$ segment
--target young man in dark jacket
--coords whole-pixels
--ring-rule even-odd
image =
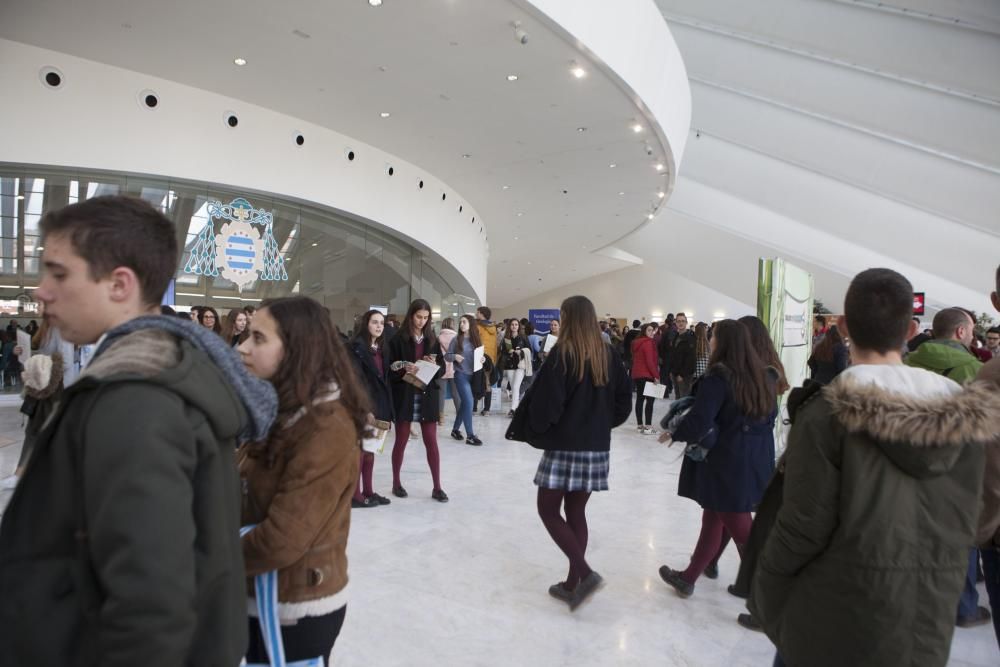
[[[690,394],[692,387],[696,361],[696,341],[694,332],[688,329],[687,317],[685,313],[678,313],[675,318],[677,334],[669,349],[668,363],[673,383],[676,389],[676,398],[680,399]]]
[[[758,560],[749,607],[779,651],[778,665],[881,667],[888,665],[944,666],[948,660],[957,606],[976,533],[983,473],[984,445],[992,439],[1000,416],[1000,397],[982,384],[963,387],[935,373],[903,365],[900,350],[913,333],[911,284],[902,276],[888,269],[870,269],[853,278],[838,327],[852,342],[853,365],[798,409],[785,456],[784,500]]]
[[[178,263],[175,225],[141,199],[101,196],[46,214],[41,223],[45,244],[42,280],[35,294],[45,305],[45,317],[70,343],[99,345],[89,367],[66,392],[41,432],[0,524],[0,636],[6,662],[13,665],[148,666],[237,665],[246,648],[245,576],[238,533],[241,495],[233,454],[238,441],[265,436],[277,409],[271,386],[248,375],[237,356],[219,337],[193,323],[159,315],[159,304]]]

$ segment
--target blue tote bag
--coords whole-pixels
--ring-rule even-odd
[[[278,604],[278,576],[276,571],[271,571],[255,577],[255,591],[259,623],[266,650],[270,661],[269,665],[258,663],[248,663],[246,667],[325,667],[325,658],[321,656],[305,660],[290,662],[286,661],[277,610]],[[242,527],[240,532],[241,537],[251,530],[253,526]]]

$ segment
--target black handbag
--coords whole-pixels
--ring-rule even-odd
[[[525,392],[509,424],[505,434],[506,440],[511,440],[524,442],[531,444],[530,440],[533,434],[528,423],[530,404],[533,397],[533,384]]]

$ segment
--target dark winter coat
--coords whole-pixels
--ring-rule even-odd
[[[623,343],[623,358],[627,366],[631,367],[632,357],[632,343],[639,337],[641,333],[639,329],[630,329],[625,333]]]
[[[942,666],[947,663],[959,597],[963,587],[976,530],[983,473],[984,445],[995,436],[1000,400],[992,387],[975,384],[966,389],[925,371],[898,366],[859,366],[847,370],[800,409],[790,433],[785,462],[784,501],[757,564],[749,606],[788,665],[818,667]]]
[[[672,437],[676,442],[697,443],[714,425],[715,431],[714,441],[698,443],[710,449],[706,460],[697,462],[687,457],[683,460],[678,487],[678,494],[696,501],[702,508],[722,512],[751,512],[759,502],[774,470],[775,449],[773,432],[776,410],[764,419],[747,417],[736,403],[728,377],[730,371],[719,365],[710,368],[696,384],[694,404]]]
[[[403,380],[405,369],[396,371],[388,370],[394,414],[397,421],[410,421],[412,417],[414,396],[418,391],[422,394],[420,422],[437,422],[440,414],[440,388],[435,380],[444,374],[444,357],[435,338],[429,348],[424,351],[425,356],[433,356],[439,366],[438,373],[422,392],[413,385]],[[415,340],[410,336],[406,336],[399,333],[387,345],[389,366],[398,361],[413,363],[417,361]],[[425,337],[424,344],[428,342]]]
[[[5,665],[137,666],[237,665],[247,647],[244,565],[239,542],[240,490],[235,461],[237,436],[246,429],[252,406],[242,402],[228,379],[201,349],[164,331],[147,328],[108,341],[79,379],[65,391],[55,412],[44,425],[0,525],[0,635]],[[201,328],[230,359],[234,366],[240,361],[222,339]],[[271,412],[256,423],[266,431],[277,402],[269,386]]]
[[[670,347],[668,365],[671,375],[689,378],[694,374],[696,362],[696,338],[694,332],[689,329],[682,334],[677,335]]]
[[[364,381],[372,408],[372,413],[377,420],[395,421],[395,414],[389,380],[389,367],[390,363],[387,358],[387,346],[384,341],[378,352],[382,357],[382,362],[385,373],[380,373],[374,359],[372,350],[362,339],[356,338],[349,344],[356,369],[359,375]]]
[[[619,354],[608,344],[608,384],[598,387],[594,385],[589,369],[581,382],[573,369],[567,369],[562,357],[557,350],[547,357],[531,385],[528,409],[528,443],[539,449],[569,451],[610,451],[610,430],[623,423],[632,412],[632,385]]]
[[[842,343],[838,343],[833,349],[833,357],[831,361],[818,360],[814,355],[809,358],[808,363],[811,374],[811,379],[815,382],[822,385],[829,384],[838,375],[849,367],[850,363],[850,355],[847,346]]]
[[[633,380],[643,379],[650,380],[654,380],[659,378],[659,373],[657,357],[656,344],[654,340],[647,336],[643,336],[634,340],[632,344],[632,352],[631,375]]]
[[[512,338],[503,337],[500,341],[500,362],[502,370],[516,370],[521,362],[523,358],[519,351],[525,349],[530,349],[530,344],[527,338],[521,335],[517,335]]]

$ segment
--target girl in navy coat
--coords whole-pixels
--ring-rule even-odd
[[[392,398],[388,382],[388,365],[383,335],[385,322],[383,314],[376,310],[370,310],[362,316],[357,334],[351,344],[355,365],[359,375],[364,380],[372,410],[367,417],[370,425],[376,420],[392,422],[394,418]],[[352,508],[366,508],[390,504],[389,499],[373,491],[373,480],[374,452],[361,451],[360,478],[352,502]]]
[[[660,576],[683,597],[691,596],[696,581],[719,551],[727,530],[741,552],[749,536],[752,519],[750,513],[760,500],[774,469],[774,447],[773,430],[776,414],[775,382],[764,363],[754,351],[746,328],[732,319],[716,323],[712,339],[709,369],[698,383],[693,406],[674,433],[664,432],[660,439],[699,444],[709,451],[702,462],[686,456],[683,461],[677,494],[696,501],[703,509],[702,528],[694,553],[686,571],[673,570],[665,565],[659,569]]]

